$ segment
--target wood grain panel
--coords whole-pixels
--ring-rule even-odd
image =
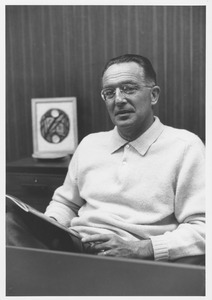
[[[79,140],[89,133],[113,128],[100,96],[101,84],[101,72],[105,63],[109,58],[126,53],[133,53],[145,55],[152,61],[158,75],[158,82],[161,88],[160,102],[154,111],[164,123],[173,126],[187,129],[197,134],[204,140],[205,136],[205,6],[199,6],[6,6],[6,101],[7,113],[6,117],[7,139],[7,160],[11,160],[32,155],[31,98],[40,97],[55,97],[76,96],[78,108],[78,122]]]

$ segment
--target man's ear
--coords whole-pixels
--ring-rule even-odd
[[[160,92],[160,88],[159,86],[155,86],[152,88],[151,95],[151,104],[153,105],[157,104],[159,98]]]

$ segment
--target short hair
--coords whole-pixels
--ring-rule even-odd
[[[149,59],[143,56],[134,54],[125,54],[111,59],[107,62],[104,68],[102,73],[102,77],[107,69],[114,64],[117,64],[129,62],[134,62],[141,66],[143,68],[144,72],[145,80],[147,81],[154,82],[155,86],[157,84],[156,73]]]

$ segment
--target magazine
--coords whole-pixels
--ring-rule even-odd
[[[20,208],[22,216],[28,219],[27,226],[29,222],[30,227],[31,225],[30,229],[33,233],[39,239],[43,240],[44,243],[49,243],[47,242],[53,240],[57,241],[57,245],[60,244],[59,248],[55,247],[59,250],[66,251],[66,250],[70,251],[73,247],[73,241],[76,241],[78,245],[83,249],[83,245],[81,241],[81,238],[78,232],[70,228],[66,227],[59,223],[54,219],[45,215],[45,214],[37,210],[31,206],[22,201],[18,198],[12,195],[6,194],[7,201],[11,201],[17,205],[17,208]]]

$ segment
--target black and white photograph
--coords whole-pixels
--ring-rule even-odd
[[[4,298],[16,297],[20,299],[38,297],[51,297],[58,299],[65,297],[173,297],[193,297],[197,299],[211,295],[207,279],[210,273],[209,263],[211,248],[209,241],[210,207],[211,184],[207,172],[211,147],[207,122],[212,112],[211,99],[207,103],[209,83],[208,76],[209,63],[207,22],[210,17],[207,1],[171,1],[166,3],[138,1],[132,2],[97,3],[73,2],[47,4],[39,2],[29,3],[9,3],[4,4],[5,40],[5,192],[2,207],[4,228],[5,276],[2,294]]]

